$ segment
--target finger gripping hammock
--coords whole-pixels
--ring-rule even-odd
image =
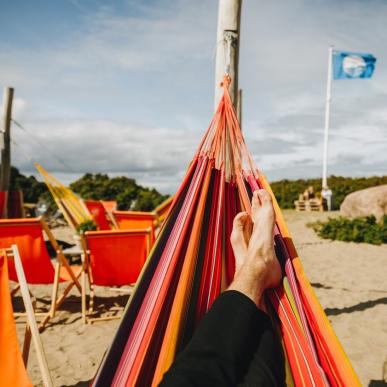
[[[251,212],[250,200],[254,190],[264,187],[272,196],[276,213],[275,240],[276,253],[284,269],[284,279],[278,288],[265,292],[274,322],[278,324],[287,360],[287,384],[298,386],[354,386],[361,385],[307,279],[275,198],[267,181],[257,168],[243,138],[228,90],[230,79],[226,76],[223,83],[224,92],[214,116],[176,194],[162,229],[145,265],[112,344],[105,357],[93,382],[93,386],[156,386],[177,355],[191,337],[198,323],[217,297],[232,282],[235,266],[230,240],[233,219],[239,211]]]

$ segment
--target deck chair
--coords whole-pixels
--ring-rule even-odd
[[[94,287],[99,286],[118,287],[131,285],[135,284],[150,251],[152,228],[147,229],[133,230],[90,231],[85,233],[82,239],[84,250],[83,260],[84,264],[84,269],[82,272],[82,310],[83,322],[91,323],[98,320],[108,320],[118,318],[118,316],[114,316],[95,318],[89,317],[94,313],[93,309],[94,305]],[[86,278],[89,282],[90,292],[89,310],[86,314]]]
[[[109,220],[110,220],[106,213],[106,209],[102,201],[96,200],[84,200],[84,202],[91,215],[98,226],[99,230],[108,230],[112,229],[111,225]]]
[[[105,209],[105,210],[107,213],[111,213],[117,209],[117,202],[114,200],[112,200],[108,201],[104,200],[99,201],[101,202]]]
[[[40,328],[42,330],[50,318],[54,317],[57,310],[75,284],[81,294],[81,286],[78,280],[81,274],[82,266],[70,267],[61,249],[47,225],[41,218],[31,218],[13,219],[0,220],[0,248],[5,248],[13,244],[17,245],[20,252],[26,278],[28,284],[53,284],[51,306],[47,312],[36,314],[42,317]],[[48,253],[43,235],[43,230],[46,235],[53,248],[56,253],[56,263],[54,268]],[[13,261],[9,261],[9,279],[17,283],[18,279],[15,266]],[[69,283],[59,298],[58,296],[58,289],[60,281]],[[20,285],[14,289],[13,294],[18,290]],[[26,314],[14,314],[17,316]]]
[[[169,198],[164,201],[158,206],[155,208],[154,212],[156,216],[156,227],[160,227],[168,214],[169,210],[171,207],[174,197],[175,196],[170,196]]]
[[[38,363],[41,373],[44,387],[51,387],[53,383],[49,372],[45,355],[34,314],[33,306],[27,284],[17,246],[13,244],[12,248],[0,250],[0,353],[0,386],[33,386],[26,371],[30,346],[31,337],[35,348]],[[27,321],[23,349],[23,353],[21,353],[18,340],[12,306],[9,285],[7,261],[13,261],[18,279],[23,300],[27,314]]]
[[[8,191],[0,191],[0,218],[7,218],[8,195]]]
[[[53,176],[48,173],[44,168],[35,162],[35,166],[43,178],[58,207],[71,228],[76,232],[79,225],[86,221],[92,219],[92,217],[82,200],[72,191]]]
[[[155,238],[155,224],[156,216],[154,212],[127,211],[113,211],[112,214],[119,229],[123,230],[140,229],[146,229],[151,228],[151,245],[153,245]]]

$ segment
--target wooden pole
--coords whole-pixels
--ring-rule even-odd
[[[215,109],[216,109],[222,94],[222,91],[220,85],[225,74],[228,73],[231,78],[231,83],[229,89],[232,100],[236,106],[238,90],[238,74],[239,52],[240,25],[242,0],[219,0],[217,38],[216,60],[215,83]]]
[[[11,155],[11,151],[10,147],[11,139],[10,131],[12,114],[12,104],[14,89],[9,87],[5,87],[3,95],[3,115],[1,125],[1,133],[3,140],[1,152],[1,164],[0,187],[0,191],[9,191],[10,179]],[[7,211],[7,208],[4,210]]]

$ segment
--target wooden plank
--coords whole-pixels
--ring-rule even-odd
[[[26,280],[21,260],[18,249],[16,245],[12,245],[12,252],[14,259],[15,267],[22,296],[27,315],[28,323],[35,349],[40,370],[42,375],[43,383],[45,387],[52,387],[53,385],[52,381],[40,336],[37,324],[35,318],[29,291]]]
[[[12,104],[14,89],[9,87],[5,87],[3,97],[3,116],[2,123],[0,128],[2,133],[0,134],[2,137],[1,155],[0,176],[0,191],[9,191],[10,181],[11,155],[11,135],[10,131],[11,127],[12,109]],[[8,215],[8,200],[5,205],[4,212],[5,219]]]

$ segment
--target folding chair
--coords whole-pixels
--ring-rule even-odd
[[[175,196],[170,196],[169,198],[164,201],[158,206],[155,208],[154,212],[156,216],[156,227],[160,227],[164,221],[168,214],[172,204],[174,197]]]
[[[17,244],[20,253],[28,285],[29,284],[52,284],[53,286],[50,310],[46,312],[35,314],[43,317],[40,327],[42,330],[48,321],[55,316],[56,311],[62,303],[74,285],[75,285],[81,293],[81,286],[78,280],[82,270],[82,266],[74,266],[70,267],[60,247],[45,222],[39,218],[11,219],[0,220],[0,248],[5,248],[13,244]],[[56,262],[54,268],[48,253],[43,235],[44,231],[56,253]],[[9,279],[17,283],[18,279],[13,261],[9,261]],[[67,286],[60,297],[58,299],[58,288],[60,282],[68,282]],[[12,291],[12,295],[16,293],[20,286],[20,284]],[[19,313],[14,316],[26,315],[24,313]]]
[[[84,234],[82,241],[84,248],[84,257],[83,255],[84,268],[82,272],[82,314],[84,323],[88,322],[91,323],[97,320],[108,320],[118,318],[118,316],[114,316],[95,318],[88,317],[93,314],[94,300],[94,286],[98,286],[119,287],[127,285],[131,285],[135,283],[142,269],[150,250],[151,242],[152,228],[147,229],[133,230],[89,231]],[[90,290],[90,300],[88,313],[86,313],[86,277],[88,278]]]
[[[102,201],[96,200],[84,200],[84,202],[88,210],[92,216],[95,222],[97,223],[99,230],[108,230],[112,229],[109,219],[106,213],[106,208],[103,203]]]
[[[107,213],[111,213],[117,209],[117,202],[114,200],[112,200],[108,201],[104,200],[99,201],[101,202],[105,209],[105,210]]]
[[[140,229],[144,229],[151,228],[151,245],[153,245],[155,238],[155,224],[156,216],[154,212],[125,211],[113,211],[112,214],[119,229],[123,230]]]
[[[0,386],[32,386],[26,370],[28,359],[31,337],[35,348],[38,363],[41,373],[44,387],[50,387],[53,385],[36,322],[30,295],[17,246],[13,244],[10,249],[4,249],[0,250],[0,349]],[[8,268],[7,262],[13,261],[18,279],[23,300],[27,314],[27,322],[23,347],[23,355],[20,351],[13,314],[10,291],[9,291]]]
[[[8,197],[8,191],[0,191],[0,218],[7,218]]]
[[[91,215],[82,200],[67,187],[62,184],[61,182],[51,175],[41,166],[35,162],[35,166],[43,178],[58,207],[62,213],[71,228],[76,232],[78,226],[84,222],[92,219]]]

